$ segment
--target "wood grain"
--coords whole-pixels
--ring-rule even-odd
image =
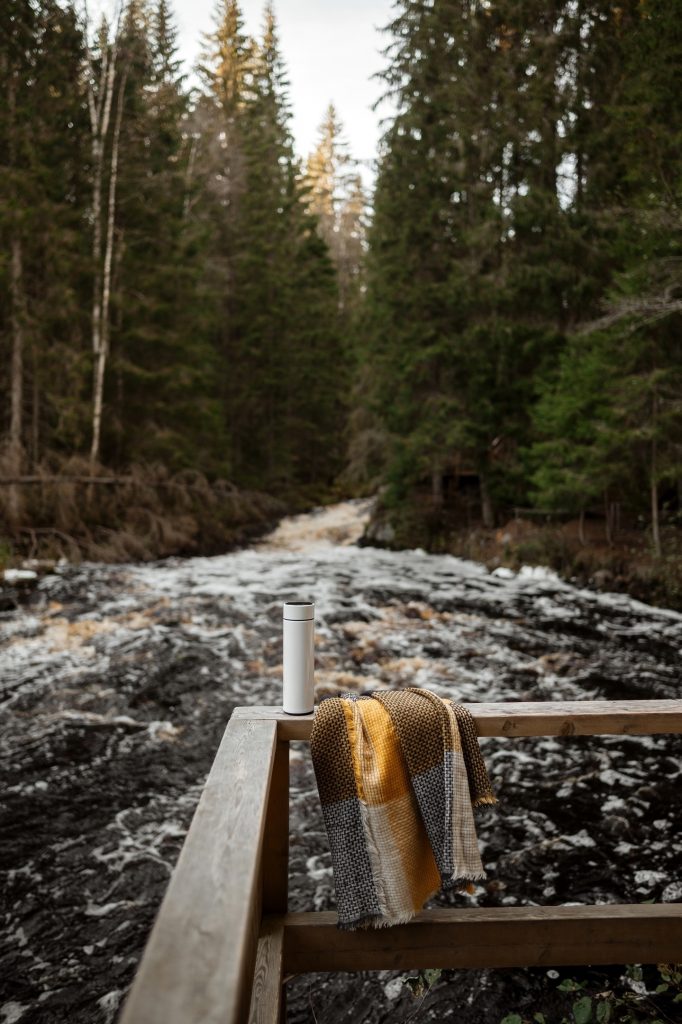
[[[247,1019],[260,921],[260,870],[267,795],[276,746],[277,723],[265,720],[246,721],[233,718],[227,727],[150,938],[121,1019],[121,1024],[240,1024]]]
[[[479,703],[464,705],[473,715],[480,736],[517,737],[544,736],[615,735],[644,735],[664,733],[682,733],[682,700],[634,700],[630,701],[558,701]],[[279,707],[256,706],[247,708],[237,708],[233,714],[240,719],[277,722],[279,738],[283,740],[309,740],[314,716],[289,716]]]
[[[321,971],[425,969],[430,968],[489,968],[605,964],[679,962],[682,958],[682,906],[645,904],[566,907],[517,907],[445,909],[424,911],[408,924],[385,929],[350,932],[337,930],[335,913],[292,913],[284,917],[284,971],[297,973]]]
[[[289,742],[278,739],[273,766],[266,815],[266,826],[262,865],[262,904],[264,913],[283,914],[288,910],[289,810]]]
[[[249,1024],[278,1024],[283,1019],[284,999],[284,992],[282,984],[283,970],[283,943],[284,931],[282,918],[264,917],[260,936],[259,936],[249,1018]]]

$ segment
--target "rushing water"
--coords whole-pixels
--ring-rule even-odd
[[[0,1023],[101,1024],[114,1020],[140,954],[227,719],[235,705],[281,702],[281,604],[286,598],[313,598],[317,610],[316,675],[318,695],[362,690],[376,684],[424,686],[463,701],[678,697],[682,615],[623,597],[576,588],[543,568],[490,572],[474,562],[416,551],[392,552],[355,546],[367,514],[367,502],[351,502],[285,522],[264,543],[221,557],[170,560],[149,565],[68,567],[43,579],[28,605],[0,614],[0,753],[3,769],[0,869],[4,873],[0,958]],[[484,752],[501,803],[479,819],[479,836],[489,879],[470,896],[452,895],[445,900],[473,905],[682,900],[679,839],[675,832],[681,799],[679,741],[664,737],[484,740]],[[398,979],[386,973],[296,979],[290,986],[289,1021],[345,1022],[452,1019],[495,1022],[538,989],[532,972],[462,972],[437,987],[418,1011]],[[292,908],[333,907],[330,862],[306,747],[292,747]]]

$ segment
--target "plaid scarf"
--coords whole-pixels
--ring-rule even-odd
[[[396,691],[380,690],[368,695],[325,699],[317,708],[311,738],[311,751],[331,851],[340,928],[378,927],[407,922],[440,888],[466,888],[468,882],[485,877],[478,848],[472,806],[496,802],[480,752],[475,724],[467,710],[424,689],[410,688]]]

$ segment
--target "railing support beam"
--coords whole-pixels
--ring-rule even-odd
[[[440,968],[494,968],[672,962],[682,961],[682,905],[638,904],[558,907],[515,907],[436,909],[422,912],[409,924],[383,929],[350,932],[337,930],[335,913],[292,913],[281,920],[284,928],[284,969],[286,973],[362,970],[394,970]]]

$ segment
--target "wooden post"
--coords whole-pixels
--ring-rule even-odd
[[[262,907],[264,915],[285,915],[288,907],[289,809],[289,741],[278,740],[276,747],[266,813],[265,837],[262,862]],[[282,983],[283,953],[283,928],[280,922],[264,918],[259,938],[249,1020],[249,1024],[279,1024],[285,1017],[286,994]]]
[[[281,918],[273,917],[263,919],[258,945],[251,1000],[249,1024],[278,1024],[285,1019],[285,991],[282,984],[283,968],[284,928]]]
[[[277,740],[266,814],[265,834],[266,838],[263,850],[262,874],[263,914],[284,914],[288,908],[289,809],[289,742],[285,740]]]

